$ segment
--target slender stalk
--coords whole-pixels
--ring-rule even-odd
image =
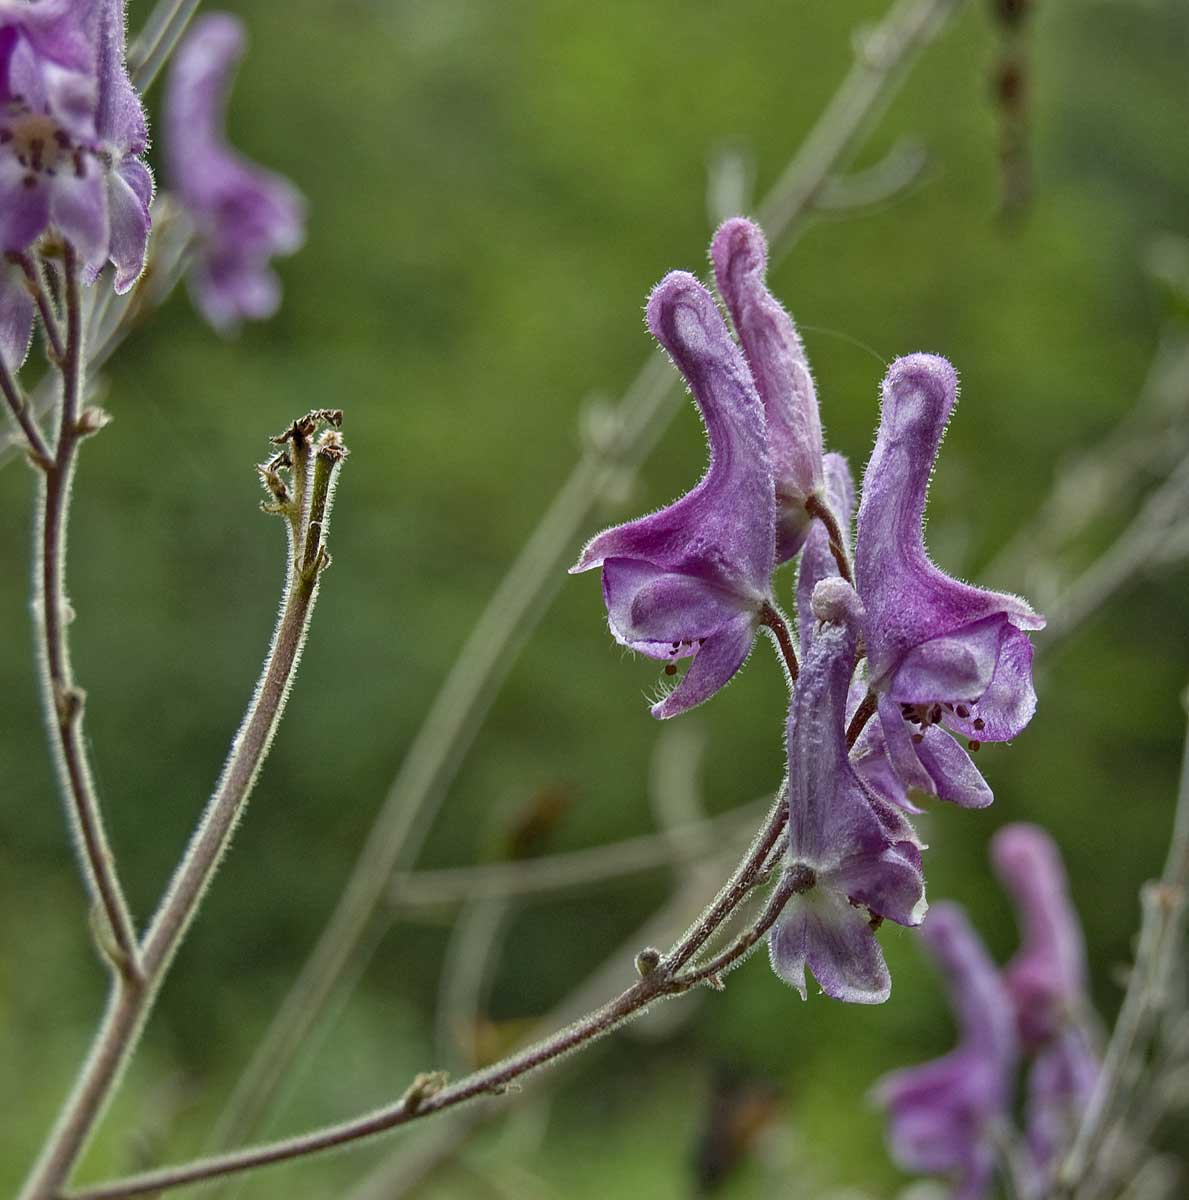
[[[560,586],[561,570],[609,482],[641,464],[679,407],[681,397],[666,359],[653,355],[626,391],[617,409],[618,438],[611,457],[596,451],[583,457],[500,584],[459,653],[395,777],[338,905],[240,1080],[213,1133],[212,1145],[227,1145],[248,1136],[258,1125],[293,1058],[297,1055],[384,902],[394,872],[415,860],[433,819],[500,686]],[[834,172],[848,161],[868,128],[895,94],[916,54],[931,41],[960,0],[895,0],[884,19],[865,36],[856,60],[794,158],[759,207],[758,218],[767,233],[774,265],[803,227]]]
[[[813,517],[821,522],[828,532],[830,549],[842,578],[853,586],[854,578],[846,541],[837,520],[829,507],[817,495],[811,495],[805,502],[806,511]]]
[[[847,729],[846,740],[848,748],[853,748],[864,728],[877,709],[878,699],[874,692],[868,691],[853,715]]]
[[[87,431],[79,410],[83,386],[83,340],[78,267],[72,247],[65,246],[65,282],[67,338],[61,363],[62,390],[57,441],[51,464],[42,474],[42,496],[36,519],[35,611],[41,664],[42,694],[56,763],[89,889],[96,905],[97,932],[101,947],[119,972],[133,978],[141,974],[135,931],[110,847],[86,751],[82,727],[86,694],[76,684],[71,665],[66,628],[70,613],[65,591],[66,550],[69,500],[78,447]]]
[[[42,471],[53,470],[54,457],[45,440],[29,405],[18,384],[4,363],[0,358],[0,389],[13,416],[24,435],[29,453],[35,465]]]
[[[141,94],[147,91],[169,59],[201,0],[159,0],[140,32],[129,48],[127,57],[133,86]]]
[[[294,436],[293,469],[309,472],[311,482],[303,513],[304,538],[291,538],[283,606],[257,686],[210,801],[139,948],[139,975],[126,974],[117,981],[109,1006],[72,1092],[21,1194],[24,1200],[51,1200],[59,1196],[137,1043],[160,986],[229,843],[278,726],[301,653],[318,592],[324,556],[323,542],[336,468],[346,453],[336,435],[326,435],[317,448]]]
[[[741,864],[697,923],[636,982],[612,999],[557,1032],[487,1068],[472,1073],[448,1086],[439,1074],[420,1075],[398,1101],[350,1120],[293,1137],[152,1171],[67,1193],[64,1200],[117,1200],[232,1175],[354,1143],[481,1097],[502,1095],[521,1078],[610,1033],[661,1000],[685,994],[744,956],[765,934],[794,890],[786,881],[775,891],[759,921],[705,967],[682,973],[681,967],[706,944],[749,893],[784,823],[784,802],[781,796]]]
[[[760,612],[760,624],[771,630],[788,674],[790,686],[796,682],[799,672],[798,662],[792,636],[785,618],[773,605],[766,602]]]
[[[37,266],[31,256],[26,253],[10,252],[7,256],[9,260],[19,266],[25,276],[27,286],[37,306],[50,359],[56,365],[63,364],[66,354],[58,318]]]

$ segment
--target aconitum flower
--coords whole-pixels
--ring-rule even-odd
[[[942,436],[957,397],[957,377],[950,363],[937,356],[917,354],[894,361],[884,381],[880,425],[863,484],[855,553],[856,586],[867,613],[864,635],[870,687],[876,692],[882,733],[892,762],[905,786],[976,808],[990,802],[990,793],[963,750],[935,725],[969,738],[972,750],[982,741],[1007,741],[1024,729],[1036,707],[1031,678],[1032,647],[1026,632],[1044,627],[1044,619],[1017,597],[976,588],[948,577],[928,559],[923,540],[923,521],[928,483]]]
[[[189,280],[194,303],[219,332],[231,331],[244,319],[261,319],[273,315],[280,303],[280,283],[268,264],[273,256],[293,253],[304,240],[304,202],[289,181],[246,160],[227,144],[224,134],[224,106],[234,70],[244,52],[246,39],[242,22],[226,13],[212,13],[196,21],[175,54],[164,102],[165,154],[169,182],[195,225],[196,245]]]
[[[995,835],[990,853],[997,873],[1015,902],[1022,935],[1021,947],[1003,971],[1004,982],[1014,1002],[1018,1029],[1023,1044],[1036,1055],[1028,1081],[1027,1123],[1029,1142],[1038,1165],[1049,1166],[1068,1140],[1094,1086],[1100,1066],[1084,1022],[1089,1007],[1084,939],[1077,916],[1069,897],[1066,876],[1056,844],[1046,832],[1037,826],[1022,823],[1006,826]]]
[[[919,925],[926,911],[919,845],[901,813],[874,806],[849,761],[845,727],[848,687],[855,660],[862,611],[852,587],[835,577],[818,583],[812,603],[818,624],[793,692],[788,723],[788,763],[789,845],[785,872],[795,891],[769,935],[770,958],[775,972],[806,997],[806,968],[810,970],[825,994],[842,1001],[879,1004],[890,996],[891,980],[874,931],[885,917],[903,925]]]
[[[83,267],[86,280],[93,280],[110,257],[117,265],[116,291],[127,291],[143,267],[153,180],[138,156],[145,150],[147,139],[143,110],[128,78],[124,60],[124,0],[43,1],[0,4],[0,252],[23,254],[50,228],[69,241]],[[27,352],[32,330],[32,303],[20,271],[8,263],[0,274],[0,350],[8,367],[18,367]]]
[[[718,290],[726,304],[765,409],[777,508],[776,562],[790,560],[802,547],[813,518],[806,506],[811,499],[821,500],[825,493],[822,432],[815,389],[803,346],[791,318],[766,287],[767,247],[761,228],[744,218],[732,218],[721,226],[712,241],[711,256]]]
[[[895,1161],[907,1171],[953,1176],[953,1200],[977,1200],[988,1193],[995,1173],[995,1127],[1008,1116],[1017,1049],[1013,1004],[986,950],[959,906],[943,902],[934,906],[920,933],[945,979],[960,1030],[958,1047],[940,1059],[887,1075],[875,1085],[873,1096],[887,1111],[889,1149]]]
[[[666,276],[652,293],[647,306],[647,325],[687,380],[708,432],[711,463],[697,487],[658,512],[603,532],[586,546],[571,573],[602,567],[603,589],[611,632],[618,642],[669,664],[676,674],[676,659],[691,657],[690,665],[677,687],[651,708],[655,718],[669,718],[704,701],[731,679],[748,655],[765,613],[772,610],[771,579],[774,562],[774,496],[767,450],[763,409],[746,365],[709,293],[690,273],[676,271]]]

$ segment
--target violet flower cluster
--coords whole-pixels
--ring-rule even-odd
[[[882,920],[918,925],[926,912],[920,843],[908,818],[928,796],[976,808],[991,803],[992,793],[970,756],[984,742],[1007,742],[1023,729],[1035,711],[1029,633],[1045,623],[1022,599],[957,582],[931,563],[923,542],[927,484],[958,392],[955,370],[941,357],[919,353],[894,361],[883,383],[880,426],[863,481],[855,538],[850,537],[855,488],[845,458],[825,452],[815,386],[795,324],[766,286],[767,248],[759,227],[738,217],[717,230],[710,252],[714,278],[735,336],[709,291],[691,274],[673,271],[655,287],[647,306],[647,326],[685,378],[707,429],[711,461],[700,483],[666,508],[598,534],[586,547],[572,571],[600,568],[610,631],[618,643],[665,663],[664,678],[674,683],[651,709],[655,718],[671,718],[709,699],[740,670],[762,628],[780,648],[792,686],[787,728],[789,835],[786,871],[794,894],[769,935],[775,971],[805,996],[807,969],[827,995],[847,1001],[881,1003],[890,993],[890,980],[875,933]],[[780,564],[798,558],[798,648],[779,603],[774,575]]]
[[[958,1047],[940,1059],[888,1075],[875,1086],[874,1099],[888,1110],[890,1152],[906,1171],[950,1175],[956,1200],[978,1200],[990,1193],[1006,1132],[1011,1129],[1017,1069],[1028,1060],[1024,1117],[1030,1161],[1026,1166],[1029,1194],[1044,1196],[1064,1150],[1068,1149],[1100,1069],[1093,1043],[1082,931],[1069,897],[1059,852],[1049,835],[1034,825],[1014,824],[999,830],[992,842],[992,861],[1016,907],[1023,941],[1016,954],[1000,972],[958,904],[937,904],[922,928],[922,936],[944,977],[959,1026]]]
[[[17,259],[33,249],[48,232],[70,243],[87,280],[93,280],[109,260],[115,265],[115,291],[128,291],[144,267],[154,180],[142,158],[148,141],[145,114],[125,68],[125,0],[0,0],[0,247],[6,258],[0,270],[0,353],[8,370],[19,368],[29,349],[33,323],[33,301]]]

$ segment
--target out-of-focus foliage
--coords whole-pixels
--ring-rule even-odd
[[[617,394],[650,350],[640,313],[648,288],[670,267],[700,269],[708,236],[705,163],[726,142],[746,148],[762,190],[784,165],[849,65],[853,26],[881,15],[881,4],[481,3],[477,0],[304,0],[238,4],[254,39],[230,113],[234,142],[296,181],[310,200],[309,245],[281,266],[286,299],[277,319],[218,342],[180,294],[120,352],[107,374],[112,426],[83,448],[69,558],[74,644],[100,786],[135,914],[147,917],[210,787],[264,652],[283,571],[282,529],[260,513],[253,465],[289,419],[311,407],[342,406],[350,447],[332,531],[333,559],[290,710],[233,850],[169,981],[147,1039],[84,1169],[91,1176],[195,1152],[339,892],[388,782],[468,628],[577,454],[579,407],[594,392]],[[1189,9],[1179,0],[1038,4],[1029,48],[1034,196],[1021,220],[998,222],[996,126],[988,79],[998,40],[986,4],[970,3],[919,65],[871,141],[865,162],[909,132],[931,148],[925,187],[863,217],[815,222],[771,279],[800,322],[817,377],[830,446],[865,462],[885,359],[920,348],[947,354],[962,372],[963,396],[933,487],[929,544],[946,569],[971,577],[1037,508],[1061,459],[1099,440],[1134,401],[1166,304],[1142,265],[1153,234],[1188,233]],[[722,1195],[801,1195],[798,1178],[891,1191],[896,1180],[863,1093],[878,1073],[939,1053],[952,1038],[939,987],[907,932],[882,935],[895,982],[891,1002],[874,1011],[797,998],[757,958],[718,995],[679,1001],[691,1018],[662,1039],[627,1033],[570,1067],[547,1110],[530,1100],[425,1194],[492,1195],[471,1171],[527,1196],[690,1196],[712,1087],[723,1066],[784,1098]],[[1037,719],[1013,748],[984,747],[980,761],[999,799],[988,813],[937,811],[925,820],[930,895],[962,900],[1001,958],[1015,945],[1011,916],[985,861],[990,833],[1007,819],[1043,822],[1061,842],[1086,927],[1099,1006],[1115,1011],[1112,966],[1128,956],[1139,882],[1157,871],[1169,827],[1184,715],[1177,701],[1189,664],[1184,569],[1140,580],[1039,667]],[[0,471],[0,696],[0,1192],[12,1188],[56,1111],[101,1008],[105,979],[87,941],[83,897],[42,742],[27,621],[31,473],[14,463]],[[659,731],[643,704],[656,666],[626,659],[607,637],[596,583],[567,579],[472,748],[424,855],[430,865],[474,862],[535,792],[563,788],[571,798],[549,848],[576,848],[648,830],[647,765]],[[311,1049],[274,1129],[337,1118],[396,1095],[431,1060],[432,1011],[447,927],[399,923],[379,948],[362,985]],[[490,1014],[508,1023],[546,1011],[664,897],[664,874],[525,909],[510,925]],[[783,680],[764,647],[750,670],[695,716],[708,740],[703,794],[717,812],[774,788],[782,775]],[[699,470],[705,453],[696,419],[682,412],[614,521],[675,496]],[[339,1195],[382,1148],[258,1176],[244,1196]]]

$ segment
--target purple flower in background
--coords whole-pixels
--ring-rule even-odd
[[[997,874],[1015,902],[1022,935],[1021,946],[1002,974],[1015,1006],[1018,1030],[1023,1044],[1037,1055],[1029,1076],[1027,1113],[1028,1137],[1036,1161],[1048,1167],[1067,1143],[1097,1078],[1099,1064],[1084,1023],[1088,1009],[1085,946],[1080,924],[1070,898],[1064,869],[1055,841],[1036,825],[1018,823],[1001,828],[992,842],[991,855]]]
[[[588,543],[571,573],[601,567],[610,628],[617,641],[676,668],[674,659],[693,656],[678,687],[651,708],[654,717],[668,718],[701,703],[729,681],[748,656],[765,607],[769,606],[774,550],[774,495],[766,445],[764,414],[749,371],[710,294],[691,274],[673,271],[654,289],[647,306],[647,325],[686,378],[707,428],[711,459],[705,476],[695,488],[659,512],[605,531]]]
[[[815,389],[803,347],[792,320],[766,287],[767,246],[761,228],[744,218],[731,218],[720,227],[712,242],[711,257],[718,289],[726,304],[765,409],[777,507],[776,562],[791,559],[803,545],[812,520],[806,506],[811,497],[821,497],[825,491],[822,432]]]
[[[304,202],[290,182],[245,160],[226,143],[223,130],[225,102],[233,71],[245,51],[243,23],[229,14],[213,13],[197,20],[177,51],[169,78],[164,104],[165,151],[169,180],[194,223],[198,242],[189,280],[195,303],[212,326],[223,333],[235,328],[242,319],[264,319],[275,312],[280,302],[280,285],[269,264],[272,256],[293,253],[304,239]]]
[[[856,584],[867,614],[864,637],[871,688],[877,693],[881,732],[889,756],[904,786],[975,808],[990,803],[990,791],[962,748],[936,725],[969,738],[972,750],[982,741],[1008,741],[1028,723],[1037,704],[1031,681],[1032,648],[1026,631],[1042,628],[1045,621],[1019,598],[972,587],[947,576],[928,559],[923,540],[923,521],[928,481],[957,392],[956,372],[944,358],[920,353],[894,361],[884,380],[880,428],[865,474],[857,531],[855,564]]]
[[[788,728],[789,849],[786,872],[796,890],[770,934],[770,956],[774,971],[806,997],[806,968],[810,970],[825,994],[843,1001],[880,1004],[890,996],[891,979],[874,931],[885,917],[904,925],[920,924],[926,910],[919,844],[901,813],[873,804],[849,762],[845,733],[845,712],[849,681],[854,666],[861,609],[853,589],[839,578],[820,581],[813,596],[814,613],[819,622],[792,695]]]
[[[0,252],[24,253],[51,227],[72,244],[90,282],[110,258],[117,263],[116,291],[127,291],[143,267],[153,179],[139,157],[148,142],[143,110],[127,76],[124,60],[124,0],[42,0],[38,3],[0,3]],[[19,365],[27,352],[32,330],[32,303],[19,272],[8,263],[0,274],[0,351],[10,369]]]
[[[940,1059],[887,1075],[876,1084],[873,1095],[888,1111],[890,1152],[896,1163],[907,1170],[954,1177],[953,1200],[977,1200],[989,1192],[995,1169],[995,1126],[1008,1116],[1017,1046],[1013,1005],[989,956],[960,907],[949,902],[935,905],[922,929],[922,937],[945,978],[960,1030],[958,1047]]]

